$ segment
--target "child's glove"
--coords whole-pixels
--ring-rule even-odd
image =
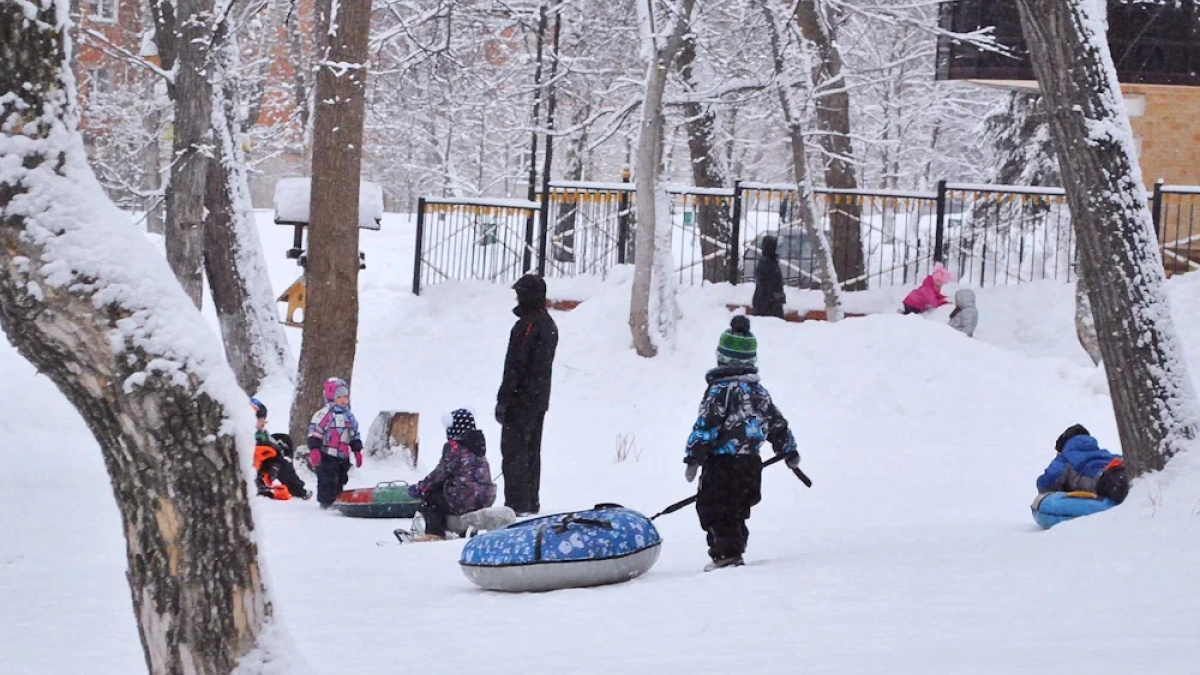
[[[355,464],[356,468],[361,468],[363,462],[362,455],[361,451],[354,451]]]
[[[696,477],[698,470],[699,466],[696,464],[688,464],[685,470],[685,477],[686,481],[690,483],[694,481]]]
[[[315,469],[320,463],[322,454],[320,450],[316,449],[310,449],[309,459],[310,465]]]
[[[498,424],[502,426],[504,425],[505,418],[506,408],[505,404],[501,403],[497,403],[495,411],[495,418]]]
[[[796,451],[792,451],[785,456],[785,464],[791,469],[798,469],[800,464],[800,454]]]

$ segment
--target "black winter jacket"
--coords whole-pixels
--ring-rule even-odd
[[[551,390],[552,368],[558,342],[557,326],[545,308],[545,296],[532,297],[537,294],[521,294],[518,306],[513,311],[519,318],[511,330],[502,383],[497,395],[497,403],[511,413],[543,413],[548,410]]]
[[[752,313],[757,316],[771,316],[784,318],[785,293],[783,279],[777,255],[777,239],[771,235],[762,240],[762,249],[757,261],[755,272],[755,289],[752,301]]]

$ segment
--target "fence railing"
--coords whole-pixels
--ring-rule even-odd
[[[869,190],[814,190],[818,224],[830,240],[840,284],[849,291],[918,283],[938,261],[946,265],[960,282],[980,286],[1007,285],[1049,279],[1074,280],[1076,247],[1063,189],[1054,188],[939,182],[933,192]],[[552,181],[547,200],[539,194],[536,201],[444,198],[424,198],[418,201],[414,294],[424,285],[452,279],[483,279],[508,282],[529,271],[552,277],[602,275],[615,266],[634,262],[636,193],[628,180],[615,183]],[[675,273],[682,284],[752,281],[763,236],[777,236],[780,262],[787,285],[817,288],[817,266],[806,230],[795,220],[796,192],[793,185],[738,182],[731,188],[668,187]],[[1167,274],[1200,269],[1200,187],[1159,185],[1149,195]]]

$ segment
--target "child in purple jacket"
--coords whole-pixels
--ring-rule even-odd
[[[458,409],[442,417],[447,437],[439,464],[425,479],[409,488],[409,495],[423,501],[420,511],[424,518],[426,539],[439,539],[445,537],[448,516],[464,514],[492,506],[496,496],[496,486],[492,481],[489,464],[486,458],[486,444],[484,434],[477,429],[472,412],[466,409]]]

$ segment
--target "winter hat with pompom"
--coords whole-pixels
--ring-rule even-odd
[[[943,285],[951,281],[951,273],[940,263],[935,263],[930,276],[931,276],[936,284]]]
[[[442,416],[442,423],[446,430],[448,440],[463,440],[468,433],[476,430],[475,417],[469,409],[461,408],[453,411]]]
[[[757,355],[757,340],[751,332],[749,319],[743,315],[736,315],[731,321],[730,328],[723,332],[719,340],[717,351],[717,361],[720,366],[734,365],[745,366],[755,366]]]

